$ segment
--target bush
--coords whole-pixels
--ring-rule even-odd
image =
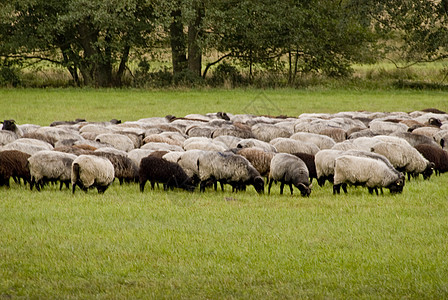
[[[225,62],[220,64],[213,73],[210,79],[209,78],[209,83],[213,86],[231,85],[231,87],[236,87],[236,86],[245,84],[243,77],[236,67]]]
[[[191,87],[195,87],[200,86],[204,84],[204,81],[201,76],[200,76],[194,72],[189,69],[185,69],[180,72],[174,74],[173,79],[174,84],[180,86]]]
[[[10,86],[15,87],[19,85],[20,85],[21,81],[20,76],[20,72],[18,69],[8,62],[4,61],[0,66],[0,86]]]

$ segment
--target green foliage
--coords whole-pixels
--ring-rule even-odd
[[[213,72],[212,77],[207,81],[213,86],[218,86],[229,85],[233,87],[244,84],[244,80],[238,68],[228,63],[223,63],[219,64]]]
[[[7,60],[3,60],[0,64],[0,86],[6,86],[17,87],[21,82],[20,73],[19,69],[10,62]]]
[[[382,39],[385,43],[382,46],[384,52],[392,57],[397,56],[402,60],[409,62],[428,61],[432,61],[448,57],[448,50],[446,46],[448,42],[448,3],[446,0],[436,1],[424,1],[396,0],[380,1],[371,0],[369,1],[359,1],[367,4],[370,8],[370,15],[373,19],[372,23],[378,33],[382,34]]]
[[[187,87],[198,87],[204,84],[204,81],[201,76],[198,75],[198,74],[188,68],[174,74],[173,79],[173,83],[176,85]]]

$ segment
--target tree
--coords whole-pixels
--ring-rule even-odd
[[[262,0],[227,0],[221,1],[215,0],[214,8],[211,12],[214,23],[210,26],[216,48],[226,56],[236,58],[244,64],[249,66],[250,73],[254,64],[270,65],[288,55],[289,76],[291,82],[297,72],[321,71],[331,75],[342,75],[348,72],[350,63],[366,59],[367,55],[368,44],[374,40],[369,27],[358,15],[357,7],[352,5],[352,1],[330,0],[309,0],[305,1],[289,0],[274,1]]]
[[[383,1],[373,0],[358,0],[358,2],[367,3],[369,8],[368,15],[371,19],[377,32],[383,36],[383,47],[385,55],[390,54],[397,55],[408,64],[440,60],[448,57],[448,0],[431,1],[423,0],[387,0]]]
[[[20,0],[11,4],[5,3],[0,10],[5,18],[0,21],[0,56],[26,59],[28,58],[45,60],[65,66],[69,71],[76,83],[80,84],[79,71],[85,85],[106,87],[120,85],[129,57],[131,48],[148,47],[149,41],[149,35],[153,29],[153,8],[149,1],[142,0],[114,1],[86,0],[36,0],[32,1]]]

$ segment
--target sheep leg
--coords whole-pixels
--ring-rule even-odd
[[[284,194],[283,193],[284,183],[282,180],[280,187],[280,195]]]
[[[144,188],[146,181],[142,181],[144,182],[140,182],[140,192],[143,192],[144,190]]]
[[[345,194],[347,194],[347,184],[345,183],[344,182],[341,186]]]
[[[200,184],[200,192],[205,192],[206,181],[205,183],[205,181],[201,181]]]
[[[293,188],[292,184],[289,184],[289,188],[290,188],[291,195],[293,195]]]
[[[154,190],[155,188],[155,182],[154,181],[150,181],[151,186],[151,190]]]
[[[224,193],[224,185],[222,181],[218,182],[220,183],[221,189]],[[216,189],[215,188],[215,190],[216,190]]]
[[[97,186],[97,190],[99,194],[102,194],[107,190],[108,186]]]
[[[340,194],[340,189],[341,185],[339,184],[335,184],[333,187],[333,192],[334,196],[336,194]]]
[[[271,187],[274,180],[271,178],[269,179],[268,192],[268,196],[270,193]]]

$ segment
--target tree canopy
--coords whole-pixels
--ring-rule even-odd
[[[30,59],[45,60],[65,67],[77,85],[102,86],[120,86],[130,61],[152,53],[156,44],[171,50],[171,70],[176,75],[187,71],[196,76],[206,76],[210,67],[224,59],[230,59],[248,68],[251,75],[254,66],[277,68],[287,71],[289,81],[293,81],[298,72],[321,72],[331,76],[342,76],[350,73],[350,66],[357,62],[372,62],[391,51],[400,51],[408,61],[434,60],[447,57],[447,26],[448,0],[433,1],[389,0],[282,0],[278,1],[258,0],[119,0],[102,1],[98,0],[22,0],[10,1],[0,0],[0,56],[4,60],[21,60]],[[218,54],[214,61],[203,62],[203,56],[213,52]]]

